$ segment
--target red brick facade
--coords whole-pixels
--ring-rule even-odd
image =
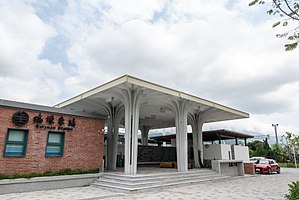
[[[244,163],[244,172],[245,174],[249,174],[254,175],[255,173],[254,167],[254,163]]]
[[[101,170],[104,148],[104,134],[102,131],[104,127],[104,120],[90,118],[77,116],[53,113],[34,111],[23,109],[4,107],[0,107],[0,147],[1,151],[0,160],[0,174],[14,174],[39,173],[49,171],[58,171],[62,169],[84,169],[84,170],[100,168]],[[64,148],[63,156],[59,157],[45,157],[45,151],[49,129],[41,128],[37,128],[33,120],[34,117],[39,115],[40,113],[44,119],[41,125],[48,126],[46,119],[47,116],[54,115],[54,124],[50,125],[51,127],[55,127],[50,131],[59,131],[58,118],[63,117],[67,123],[60,127],[68,127],[68,120],[75,118],[76,126],[71,130],[60,131],[65,133]],[[23,129],[28,130],[28,135],[27,148],[25,157],[8,157],[4,156],[4,150],[6,141],[6,137],[8,128]],[[12,121],[12,115],[18,111],[24,111],[29,115],[29,119],[28,123],[20,127],[15,125]]]

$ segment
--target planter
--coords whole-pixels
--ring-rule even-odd
[[[42,177],[36,177],[28,179],[20,178],[22,179],[8,179],[0,180],[0,194],[14,193],[21,192],[25,192],[42,190],[57,189],[73,187],[77,187],[86,186],[93,182],[99,177],[99,173],[95,173],[97,174],[91,174],[69,175],[58,176]]]

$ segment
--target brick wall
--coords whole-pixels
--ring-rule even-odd
[[[19,174],[32,173],[34,172],[39,173],[47,171],[58,171],[62,169],[84,169],[84,170],[100,168],[101,170],[104,148],[104,135],[101,131],[104,127],[104,121],[99,119],[94,119],[83,117],[50,113],[44,112],[32,111],[24,109],[18,109],[6,107],[0,107],[0,174]],[[41,114],[43,117],[42,125],[48,126],[46,119],[47,116],[54,115],[54,124],[50,126],[57,128],[50,131],[58,131],[58,118],[63,117],[66,123],[60,127],[68,127],[68,120],[75,118],[76,124],[72,131],[65,131],[64,153],[62,157],[46,157],[45,152],[47,141],[48,132],[49,130],[41,128],[37,128],[35,123],[33,121],[33,117]],[[28,130],[28,136],[27,149],[25,157],[3,157],[4,153],[7,131],[8,128],[24,129]],[[29,115],[29,119],[28,123],[20,127],[16,126],[12,121],[12,115],[18,111],[24,111]]]
[[[254,163],[244,162],[244,172],[245,174],[249,174],[254,175],[255,173],[254,167]]]

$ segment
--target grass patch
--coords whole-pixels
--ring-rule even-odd
[[[13,175],[0,174],[0,180],[5,179],[10,179],[25,178],[29,179],[34,177],[38,177],[55,176],[70,175],[83,174],[94,173],[98,173],[99,171],[99,169],[88,170],[72,169],[66,169],[55,172],[49,171],[43,173],[39,173],[21,174],[11,174]]]
[[[291,168],[295,168],[295,164],[293,163],[279,163],[280,167]],[[298,167],[298,164],[297,165]]]

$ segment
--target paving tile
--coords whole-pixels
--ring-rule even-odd
[[[47,200],[53,199],[66,200],[87,200],[108,199],[115,200],[124,199],[122,200],[131,199],[156,200],[167,200],[204,199],[208,200],[211,199],[215,200],[236,199],[240,200],[259,199],[263,200],[266,199],[274,199],[272,200],[284,199],[284,194],[286,194],[288,190],[288,184],[292,181],[299,181],[299,169],[283,169],[281,174],[261,175],[250,177],[245,177],[233,179],[217,180],[184,186],[172,188],[159,189],[154,191],[145,191],[134,193],[122,193],[91,187],[81,187],[61,189],[31,192],[0,195],[0,200],[40,200],[38,199]]]

